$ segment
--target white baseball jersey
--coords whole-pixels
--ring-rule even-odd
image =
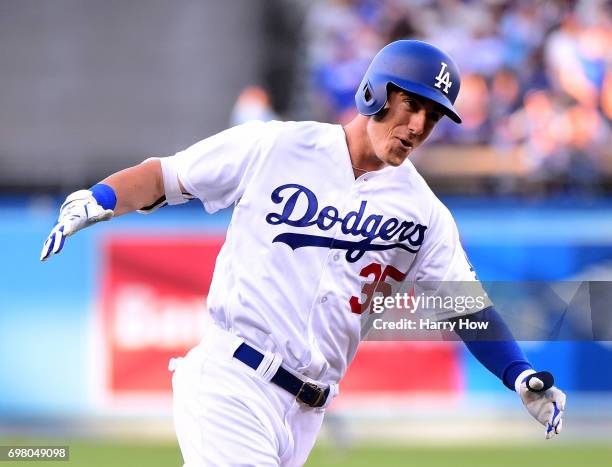
[[[176,172],[184,187],[201,201],[209,213],[235,204],[226,240],[218,257],[208,300],[209,312],[219,326],[234,333],[260,349],[280,353],[285,366],[323,383],[338,383],[355,354],[361,335],[362,305],[368,297],[364,285],[375,281],[475,281],[475,276],[462,248],[453,218],[408,160],[400,166],[367,173],[355,179],[342,126],[312,122],[255,122],[234,127],[204,140],[173,156],[161,159],[166,173]]]

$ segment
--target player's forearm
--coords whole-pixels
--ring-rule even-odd
[[[100,182],[109,186],[114,190],[117,201],[114,210],[114,216],[120,215],[134,211],[153,204],[164,195],[164,188],[161,167],[159,160],[150,160],[139,165],[122,170],[111,175]]]
[[[512,334],[503,320],[492,306],[475,314],[462,318],[474,321],[480,321],[488,323],[486,329],[474,330],[463,330],[459,325],[454,328],[475,358],[502,381],[508,388],[514,390],[516,378],[524,371],[533,368],[514,339]]]

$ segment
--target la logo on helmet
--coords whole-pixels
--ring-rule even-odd
[[[441,62],[441,68],[438,75],[435,78],[437,82],[433,85],[436,87],[442,89],[445,94],[448,94],[449,89],[452,85],[452,82],[450,80],[450,72],[446,71],[447,65],[445,62]],[[442,87],[442,85],[444,85],[443,90]]]

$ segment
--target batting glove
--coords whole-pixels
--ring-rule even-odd
[[[527,370],[520,374],[515,383],[515,388],[527,410],[536,420],[546,427],[545,438],[550,439],[555,435],[560,433],[562,429],[562,419],[565,408],[566,396],[563,392],[554,386],[554,377],[548,372],[544,371],[540,372],[536,372],[532,370]]]
[[[82,229],[100,221],[110,220],[113,216],[114,212],[99,205],[90,190],[79,190],[69,195],[61,206],[57,224],[55,225],[43,246],[40,257],[40,261],[45,261],[50,255],[59,253],[63,248],[66,237],[71,235]]]

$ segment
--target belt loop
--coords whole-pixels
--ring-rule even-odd
[[[270,382],[272,378],[276,373],[278,369],[282,363],[282,357],[279,353],[274,354],[270,352],[265,352],[264,357],[257,370],[257,375],[258,373],[265,382]]]
[[[339,393],[339,385],[336,383],[334,383],[329,385],[329,392],[326,400],[322,407],[325,408],[329,407],[329,406],[333,400]]]

